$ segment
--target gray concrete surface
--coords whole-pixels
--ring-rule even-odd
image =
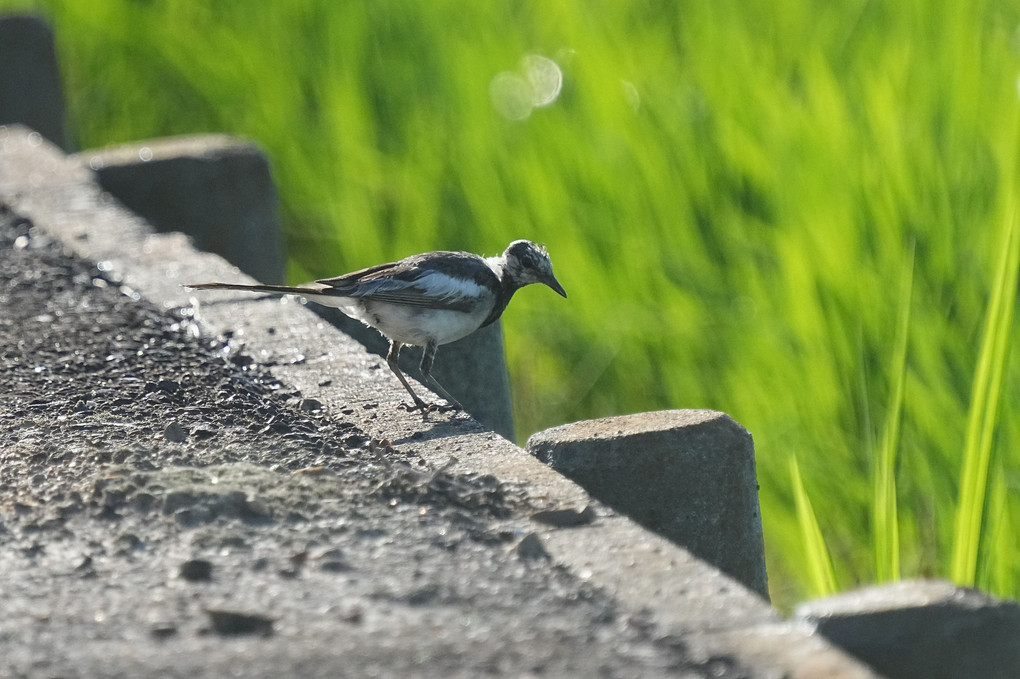
[[[796,611],[795,617],[813,626],[832,642],[866,662],[891,679],[1014,679],[1020,676],[1020,606],[1014,601],[1001,600],[976,590],[958,587],[946,581],[904,581],[896,583],[865,588],[802,604]]]
[[[193,337],[218,356],[235,356],[243,375],[266,374],[251,386],[243,376],[217,378],[221,396],[229,404],[263,390],[288,394],[283,403],[265,406],[263,434],[244,445],[227,436],[248,408],[219,423],[216,408],[189,411],[169,383],[185,384],[184,375],[152,379],[154,393],[166,392],[178,416],[205,420],[133,424],[90,409],[111,382],[80,380],[81,406],[68,395],[65,418],[40,418],[38,436],[23,437],[11,464],[47,465],[45,472],[11,473],[32,501],[0,505],[0,555],[18,604],[0,632],[0,642],[22,654],[17,676],[52,676],[32,668],[101,668],[106,676],[242,674],[260,676],[307,674],[406,676],[408,666],[422,676],[526,675],[590,676],[593,669],[607,676],[864,677],[878,676],[799,622],[786,622],[760,597],[699,559],[614,512],[555,471],[463,415],[422,415],[402,410],[403,393],[378,358],[295,302],[239,299],[226,293],[197,299],[180,285],[237,274],[217,256],[195,251],[184,236],[157,233],[102,192],[88,172],[21,127],[0,128],[0,199],[17,219],[80,258],[105,288],[169,317],[166,330]],[[89,511],[74,511],[82,493],[32,498],[31,484],[66,478],[91,484]],[[213,587],[178,577],[187,560],[212,562]],[[36,324],[67,316],[89,323],[88,307],[76,302],[58,306],[66,312],[33,315]],[[352,440],[315,450],[319,427],[351,431]],[[333,565],[306,578],[281,575],[308,557]],[[122,449],[103,442],[110,436],[130,436],[134,426],[158,433]],[[100,352],[69,353],[92,369],[107,369]],[[197,467],[189,492],[170,497],[171,488]],[[50,412],[50,400],[28,399],[20,408]],[[264,631],[272,624],[271,637],[224,634],[224,630]],[[297,426],[292,407],[320,418]],[[276,422],[284,426],[297,440],[271,437]],[[33,544],[35,534],[60,536],[51,544]],[[79,432],[73,445],[64,445],[60,432]],[[42,368],[19,371],[29,384]],[[172,352],[159,365],[174,371]],[[111,397],[111,409],[133,404]],[[210,430],[217,445],[202,446]]]
[[[65,103],[52,30],[44,20],[36,16],[24,14],[0,15],[0,124],[20,123],[29,126],[60,147],[67,148],[65,124]]]
[[[586,489],[596,498],[657,533],[685,547],[766,598],[768,591],[753,444],[750,433],[724,413],[702,410],[671,410],[597,419],[566,424],[531,435],[527,450]]]

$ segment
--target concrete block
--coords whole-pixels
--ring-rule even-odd
[[[726,414],[704,410],[669,410],[578,422],[542,431],[530,437],[527,450],[585,488],[594,497],[663,536],[683,546],[763,596],[768,597],[753,445],[750,434]]]
[[[1013,601],[1000,600],[976,590],[958,587],[945,581],[907,581],[870,587],[802,604],[794,616],[813,625],[827,639],[891,679],[1014,679],[1020,676],[1020,605]]]
[[[0,17],[0,124],[19,123],[29,126],[61,148],[67,148],[65,129],[65,105],[52,30],[41,17],[15,14]]]
[[[256,279],[269,283],[283,283],[285,274],[285,256],[278,210],[278,197],[266,157],[255,144],[226,135],[195,135],[138,142],[111,148],[85,151],[75,156],[80,162],[95,171],[102,187],[130,209],[144,218],[161,232],[180,231],[190,236],[200,248],[220,255]]]

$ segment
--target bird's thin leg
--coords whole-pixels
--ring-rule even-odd
[[[400,351],[402,344],[395,341],[391,341],[389,350],[386,357],[387,362],[391,370],[411,396],[414,402],[416,408],[422,409],[424,411],[428,406],[421,400],[413,390],[403,374],[399,368],[398,361]]]
[[[423,354],[420,366],[422,376],[429,387],[447,401],[450,405],[459,410],[464,410],[463,406],[454,398],[450,395],[444,387],[431,375],[431,371],[438,345],[434,342],[429,342],[424,348]]]

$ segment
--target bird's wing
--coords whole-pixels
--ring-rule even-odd
[[[326,287],[321,292],[339,296],[426,308],[452,310],[468,312],[476,309],[479,301],[487,297],[490,285],[499,281],[480,257],[466,253],[436,252],[413,256],[397,262],[370,267],[334,278],[316,281]]]

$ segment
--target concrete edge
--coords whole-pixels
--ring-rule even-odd
[[[220,257],[195,250],[181,234],[158,234],[100,190],[91,173],[26,127],[0,127],[0,199],[81,257],[98,262],[123,279],[124,285],[161,309],[189,308],[205,332],[212,334],[233,333],[232,342],[263,363],[281,380],[359,425],[370,436],[388,440],[396,447],[409,446],[437,468],[456,458],[456,472],[494,475],[504,481],[526,485],[533,498],[544,498],[549,509],[597,507],[598,519],[587,525],[556,529],[531,520],[532,527],[555,563],[609,593],[629,609],[651,612],[665,634],[679,636],[704,658],[732,658],[753,671],[749,676],[862,678],[879,676],[804,625],[785,622],[766,602],[729,577],[666,540],[593,502],[582,489],[521,449],[464,416],[432,415],[427,421],[398,407],[404,394],[377,357],[297,303],[285,301],[268,303],[228,292],[197,297],[180,286],[208,280],[242,280],[246,277]]]

